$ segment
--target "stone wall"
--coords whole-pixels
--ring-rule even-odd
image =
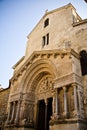
[[[70,4],[65,6],[46,13],[28,36],[28,40],[25,55],[21,60],[14,65],[14,72],[13,76],[10,80],[11,84],[10,88],[0,91],[0,104],[1,124],[4,122],[7,114],[6,110],[7,102],[8,102],[8,116],[7,120],[5,124],[5,130],[28,130],[33,130],[35,125],[37,125],[38,112],[39,107],[37,102],[40,100],[44,100],[46,107],[47,105],[48,98],[52,98],[52,104],[50,103],[53,110],[51,114],[52,122],[50,126],[49,130],[58,130],[56,129],[65,130],[83,130],[87,129],[85,117],[85,113],[87,114],[87,93],[86,89],[87,83],[87,77],[82,78],[81,72],[80,59],[79,52],[85,48],[87,51],[87,20],[83,20],[77,15],[76,11],[72,5]],[[44,23],[46,19],[49,19],[49,23],[47,27],[44,27]],[[47,45],[47,39],[47,34],[49,34],[49,42]],[[83,108],[83,99],[85,103]],[[45,118],[47,115],[43,114]],[[84,107],[86,112],[84,113]],[[48,116],[50,114],[46,112]],[[10,91],[10,97],[9,94],[9,89]],[[80,120],[84,123],[79,122]],[[42,39],[45,37],[45,40]],[[8,101],[9,96],[9,103]],[[45,110],[48,108],[44,109]]]
[[[0,126],[1,128],[6,120],[7,116],[7,105],[9,96],[10,88],[5,88],[7,89],[2,89],[0,92]]]

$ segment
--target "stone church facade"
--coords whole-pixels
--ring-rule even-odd
[[[4,130],[74,130],[87,130],[87,19],[83,20],[81,18],[76,12],[76,10],[71,3],[60,8],[50,11],[46,11],[44,15],[35,27],[28,36],[27,46],[26,49],[25,56],[20,59],[13,67],[14,71],[13,77],[10,80],[10,91],[8,103],[7,108],[7,119],[4,126]]]

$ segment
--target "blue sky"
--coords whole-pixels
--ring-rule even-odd
[[[69,3],[72,3],[76,9],[78,14],[84,19],[87,18],[87,3],[84,2],[84,0],[0,0],[0,63],[0,83],[4,88],[8,87],[9,83],[9,79],[11,78],[13,74],[13,70],[12,67],[25,53],[26,48],[27,36],[31,31],[44,14],[46,9],[48,9],[48,11],[58,8],[65,5]]]

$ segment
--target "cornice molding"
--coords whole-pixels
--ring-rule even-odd
[[[18,77],[23,75],[21,74],[28,69],[30,65],[32,65],[35,61],[39,59],[39,60],[42,59],[49,59],[51,57],[55,58],[54,59],[58,57],[59,55],[62,59],[63,58],[67,55],[70,57],[68,58],[72,58],[72,55],[78,59],[79,59],[79,54],[77,54],[74,50],[70,49],[69,50],[61,49],[60,50],[58,49],[54,50],[48,50],[38,51],[34,51],[29,58],[28,57],[24,64],[20,67],[18,71],[14,72],[14,74],[11,80],[13,80],[11,81],[17,80]]]
[[[73,27],[81,25],[87,23],[87,19],[85,19],[78,22],[74,23],[73,22]]]
[[[23,56],[12,68],[14,69],[24,60],[25,56]]]

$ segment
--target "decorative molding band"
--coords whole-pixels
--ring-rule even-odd
[[[48,59],[52,56],[55,60],[59,55],[61,58],[65,58],[63,57],[67,55],[68,56],[70,57],[68,58],[72,58],[72,55],[78,59],[79,59],[79,54],[77,53],[72,49],[66,49],[68,50],[64,49],[58,49],[54,50],[50,50],[36,51],[32,53],[32,54],[25,62],[19,69],[16,73],[15,71],[14,74],[11,80],[13,81],[19,77],[20,76],[21,76],[24,71],[28,69],[26,68],[29,68],[30,64],[31,66],[33,62],[34,63],[36,60],[40,59],[38,60],[43,59]]]

